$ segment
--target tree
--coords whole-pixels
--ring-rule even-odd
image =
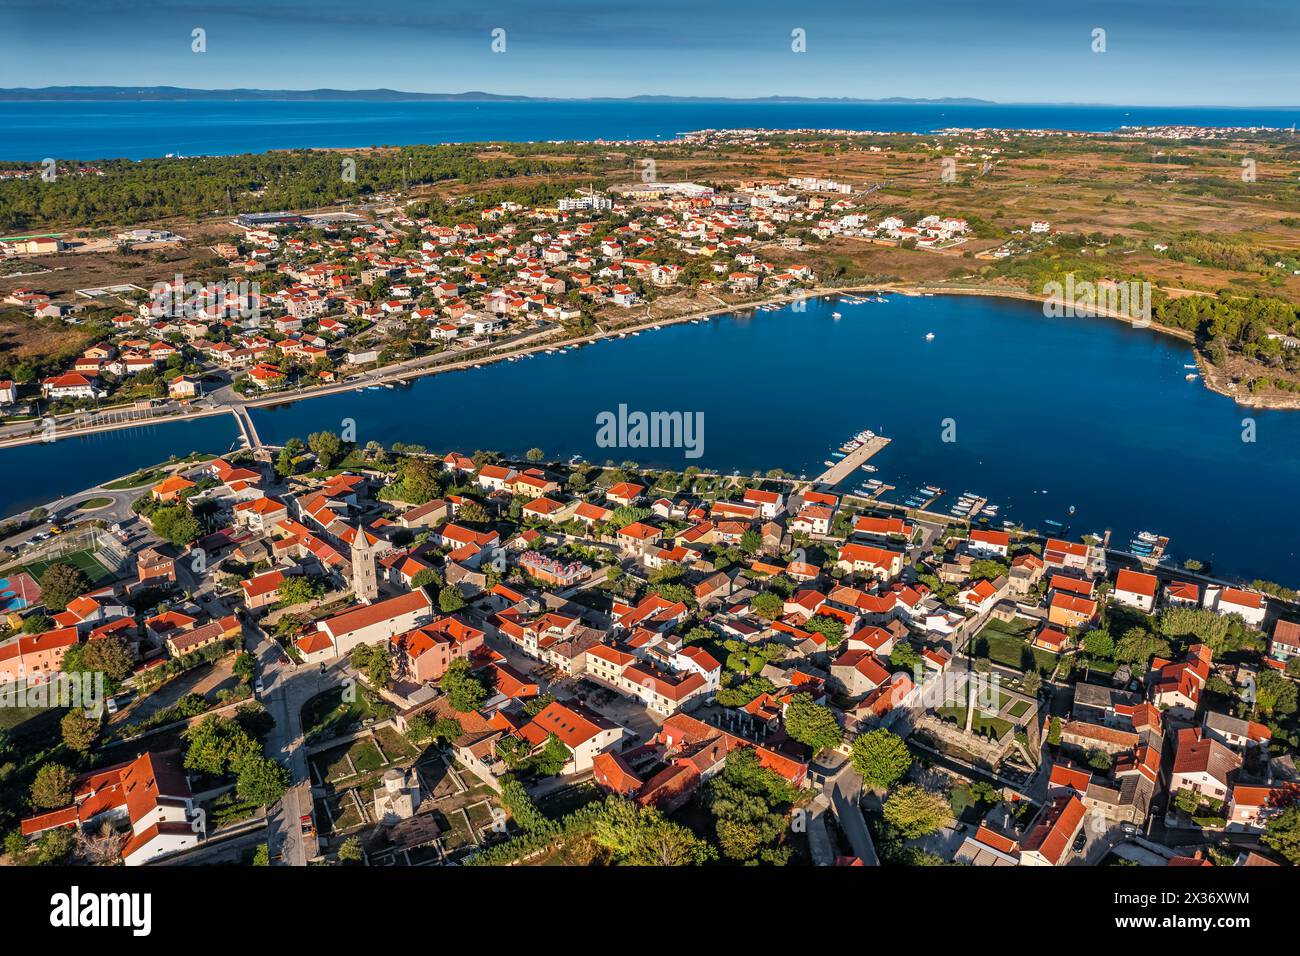
[[[36,634],[43,633],[53,628],[54,622],[50,617],[42,613],[37,612],[30,615],[23,620],[22,627],[23,634]]]
[[[459,589],[453,585],[447,585],[440,590],[438,600],[440,610],[444,613],[453,613],[465,607],[465,601]]]
[[[296,469],[297,460],[306,449],[302,440],[296,437],[290,437],[277,457],[275,468],[277,476],[282,478],[292,475]]]
[[[1297,688],[1295,683],[1270,668],[1263,668],[1256,679],[1256,694],[1255,703],[1260,713],[1269,716],[1289,716],[1297,711]]]
[[[292,575],[285,578],[278,588],[279,594],[278,607],[285,608],[312,601],[321,597],[325,591],[325,586],[319,579],[304,575]]]
[[[762,547],[762,537],[758,532],[751,528],[743,532],[740,538],[739,543],[740,548],[745,552],[750,555],[756,554]]]
[[[479,710],[487,696],[487,689],[477,676],[472,672],[470,662],[462,658],[451,662],[440,681],[440,688],[447,695],[448,701],[458,713],[467,713]]]
[[[379,688],[386,687],[392,676],[393,660],[385,645],[358,644],[353,648],[350,659],[352,666],[363,673],[372,686]]]
[[[235,720],[218,715],[211,715],[182,732],[182,737],[187,745],[183,763],[185,768],[216,777],[220,777],[232,772],[250,755],[260,755],[261,748],[257,741]]]
[[[784,716],[784,724],[787,734],[792,738],[807,745],[816,753],[838,746],[843,738],[843,731],[834,714],[827,708],[816,704],[809,694],[795,694],[788,702]]]
[[[149,520],[154,532],[160,537],[177,546],[184,546],[197,539],[204,531],[198,521],[183,504],[173,504],[159,507],[149,515]]]
[[[1294,865],[1300,865],[1300,804],[1293,804],[1282,811],[1270,817],[1265,826],[1265,832],[1261,838],[1262,842],[1280,854]]]
[[[468,524],[485,524],[489,519],[487,511],[480,503],[472,500],[466,500],[458,506],[456,516],[458,521]]]
[[[712,849],[684,826],[667,820],[655,808],[638,806],[630,801],[611,796],[607,801],[593,828],[593,840],[610,851],[617,862],[628,865],[649,866],[671,866],[698,865],[709,861],[714,855]]]
[[[845,625],[841,620],[827,615],[815,615],[807,620],[802,626],[804,630],[822,634],[826,639],[827,644],[832,647],[836,646],[844,639]]]
[[[48,763],[41,766],[36,775],[31,786],[30,795],[31,801],[34,806],[41,809],[52,809],[61,808],[70,804],[73,796],[72,787],[76,776],[66,767],[57,763]]]
[[[243,683],[251,682],[256,672],[256,660],[253,654],[243,651],[237,655],[232,666],[232,673]]]
[[[437,587],[442,587],[442,579],[435,568],[426,568],[417,573],[412,579],[412,588]]]
[[[908,783],[901,786],[886,799],[883,810],[884,818],[903,838],[910,839],[920,837],[936,831],[950,819],[950,808],[946,799],[939,794],[930,792],[915,784]]]
[[[1027,671],[1021,681],[1022,687],[1025,694],[1036,697],[1041,689],[1042,685],[1042,678],[1037,670]]]
[[[100,723],[98,719],[89,717],[77,710],[69,710],[62,719],[60,725],[62,739],[69,748],[80,753],[88,752],[98,736],[100,731]]]
[[[307,443],[309,448],[316,456],[318,465],[322,469],[330,469],[337,460],[342,456],[344,444],[339,435],[329,431],[320,431],[309,435]]]
[[[361,863],[364,859],[364,852],[360,841],[355,835],[346,839],[340,847],[337,854],[339,862],[345,864]]]
[[[1116,646],[1114,655],[1115,659],[1125,663],[1145,665],[1154,656],[1170,657],[1172,653],[1169,643],[1141,627],[1134,627],[1126,631]]]
[[[540,776],[555,776],[561,773],[566,764],[573,758],[573,754],[565,744],[555,735],[551,734],[542,750],[531,758],[530,765],[533,772]]]
[[[284,766],[260,753],[249,753],[242,758],[235,769],[237,774],[236,789],[238,797],[242,800],[268,806],[280,799],[288,788],[290,781],[290,774]]]
[[[985,579],[991,581],[995,580],[999,577],[1005,575],[1008,571],[1007,565],[999,561],[988,559],[980,559],[972,562],[968,572],[971,579]]]
[[[397,471],[397,479],[391,489],[398,500],[417,505],[424,504],[439,496],[442,490],[442,478],[436,465],[427,459],[415,457],[407,457],[402,459]]]
[[[541,448],[533,447],[526,452],[527,459],[531,462],[539,462],[543,460],[544,456],[544,452]]]
[[[867,784],[877,789],[887,789],[904,776],[912,764],[912,756],[902,738],[887,729],[880,728],[858,736],[854,740],[851,749],[851,758],[855,770],[862,775]]]
[[[1062,739],[1062,722],[1058,716],[1053,716],[1050,722],[1047,741],[1051,745],[1055,747],[1059,747]]]
[[[750,608],[759,616],[767,620],[774,620],[784,614],[784,602],[780,596],[771,592],[764,592],[755,596],[750,603]]]
[[[64,611],[70,601],[87,590],[89,582],[85,574],[80,569],[70,564],[57,562],[48,566],[40,578],[39,582],[41,589],[43,602],[48,610],[60,612]]]
[[[1108,631],[1102,628],[1098,628],[1088,632],[1083,640],[1083,646],[1089,656],[1100,659],[1110,659],[1115,653],[1115,643]]]
[[[74,646],[65,655],[61,666],[64,673],[103,673],[107,681],[115,684],[128,676],[134,668],[134,655],[123,637],[117,633],[105,637]]]
[[[899,640],[889,654],[889,659],[892,667],[912,672],[921,662],[921,657],[910,642],[906,640]]]

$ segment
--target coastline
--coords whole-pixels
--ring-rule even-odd
[[[632,331],[696,321],[806,299],[879,292],[909,296],[938,295],[977,296],[1044,304],[1047,296],[1014,288],[990,286],[946,286],[912,282],[888,282],[839,287],[820,287],[741,303],[721,304],[711,308],[629,324],[615,329],[556,339],[546,339],[547,331],[534,334],[543,340],[535,344],[455,361],[415,367],[388,366],[347,381],[288,392],[280,392],[228,404],[131,421],[105,423],[77,429],[59,430],[55,441],[92,434],[201,418],[230,413],[239,419],[243,410],[289,404],[383,384],[406,383],[422,377],[480,366],[572,345],[583,345],[614,338]],[[1203,387],[1234,401],[1239,406],[1258,409],[1300,410],[1300,398],[1280,399],[1238,394],[1217,379],[1220,373],[1194,349]],[[1153,322],[1144,327],[1194,345],[1193,333]],[[31,435],[0,440],[0,449],[45,442],[37,432]],[[1134,325],[1126,315],[1100,307],[1095,309],[1093,317],[1106,318]]]

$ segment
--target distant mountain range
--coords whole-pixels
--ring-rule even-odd
[[[643,95],[628,97],[596,97],[570,98],[496,94],[479,91],[452,93],[430,93],[408,92],[386,89],[352,90],[321,89],[300,90],[225,89],[213,90],[171,87],[64,86],[58,87],[0,89],[0,101],[173,101],[206,100],[329,101],[416,102],[420,101],[513,102],[602,101],[666,103],[681,102],[899,104],[954,105],[997,105],[993,101],[963,97],[928,99],[900,97],[877,98],[774,96],[746,98],[693,96]]]

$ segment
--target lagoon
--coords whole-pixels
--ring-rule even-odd
[[[354,419],[358,441],[415,442],[434,450],[487,448],[518,455],[536,445],[554,459],[579,454],[594,462],[631,460],[678,469],[691,465],[744,473],[778,467],[795,474],[817,475],[839,444],[866,428],[894,441],[872,460],[878,478],[899,488],[885,499],[899,501],[924,484],[947,488],[941,511],[967,490],[987,497],[1001,508],[993,526],[1007,518],[1044,531],[1048,520],[1060,521],[1073,535],[1110,529],[1119,548],[1140,530],[1171,536],[1171,553],[1213,562],[1218,573],[1300,582],[1295,535],[1300,531],[1300,413],[1247,410],[1185,378],[1192,348],[1173,337],[1100,318],[1047,318],[1036,304],[983,298],[890,296],[885,301],[856,304],[833,298],[673,326],[570,350],[429,377],[397,389],[351,392],[252,412],[262,440],[273,443]],[[629,409],[703,414],[702,455],[689,459],[688,449],[604,448],[597,444],[597,415],[617,412],[621,404]],[[1243,442],[1243,420],[1254,419],[1255,442]],[[846,491],[870,476],[860,472],[843,483]]]
[[[1113,529],[1112,544],[1121,548],[1139,530],[1169,535],[1172,555],[1210,561],[1217,574],[1300,584],[1296,540],[1300,525],[1300,412],[1246,410],[1184,377],[1193,358],[1190,345],[1171,337],[1102,318],[1049,318],[1033,303],[986,298],[889,296],[884,302],[856,302],[834,297],[674,325],[535,357],[424,377],[398,388],[354,391],[250,410],[261,439],[270,444],[354,421],[357,442],[416,443],[435,451],[491,449],[517,455],[536,445],[555,460],[579,454],[594,462],[633,460],[658,467],[820,474],[837,446],[864,428],[889,436],[893,443],[872,459],[876,474],[856,473],[843,484],[846,491],[872,476],[899,488],[885,498],[897,502],[924,484],[948,489],[934,509],[944,511],[964,492],[975,492],[1001,507],[993,526],[1007,518],[1046,531],[1048,519],[1067,525],[1071,536]],[[224,416],[101,437],[0,451],[0,512],[8,513],[189,450],[226,451],[234,424]],[[596,417],[622,405],[631,411],[700,413],[703,425],[701,455],[688,458],[684,448],[601,448]],[[1244,419],[1253,419],[1255,442],[1242,442]]]

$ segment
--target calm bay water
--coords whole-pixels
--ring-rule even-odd
[[[946,511],[958,495],[971,490],[1001,506],[999,517],[1043,529],[1048,518],[1067,524],[1072,535],[1112,528],[1118,546],[1142,529],[1171,536],[1173,555],[1213,561],[1218,573],[1300,583],[1296,541],[1300,526],[1300,413],[1248,411],[1184,378],[1192,350],[1178,340],[1104,319],[1046,318],[1033,303],[936,295],[857,304],[829,299],[808,301],[802,314],[791,307],[663,328],[558,353],[423,378],[406,387],[348,392],[251,412],[262,440],[274,444],[354,419],[358,441],[419,443],[435,451],[489,449],[518,454],[536,445],[556,459],[581,454],[593,462],[636,460],[656,466],[820,473],[835,447],[863,428],[889,436],[894,441],[874,459],[876,477],[899,488],[887,501],[927,484],[948,489],[935,509]],[[223,417],[91,439],[0,451],[0,512],[10,513],[188,450],[225,451],[234,435],[233,423]],[[631,410],[704,413],[703,456],[686,460],[681,450],[598,448],[596,416],[623,403]],[[1242,419],[1249,414],[1256,422],[1257,442],[1242,443]],[[945,418],[955,421],[956,442],[942,441]],[[847,490],[871,476],[858,472],[844,483]]]
[[[183,456],[195,451],[219,454],[231,449],[240,435],[232,415],[225,415],[156,424],[65,439],[51,444],[37,443],[0,450],[0,516],[10,516],[115,479],[141,468],[166,461],[172,455]]]
[[[927,484],[945,488],[944,511],[964,491],[976,492],[1002,507],[999,516],[1042,528],[1048,518],[1068,524],[1074,534],[1112,529],[1120,546],[1141,529],[1171,536],[1173,553],[1213,561],[1220,572],[1300,582],[1295,536],[1300,529],[1300,414],[1256,411],[1257,442],[1241,442],[1243,409],[1185,377],[1192,350],[1178,340],[1104,319],[1048,319],[1031,303],[938,296],[859,304],[828,300],[809,301],[803,314],[789,309],[674,326],[559,353],[421,379],[404,388],[346,393],[252,412],[261,437],[272,444],[355,419],[358,441],[412,441],[436,450],[485,448],[520,454],[536,444],[554,458],[580,454],[594,462],[631,459],[662,467],[700,466],[747,473],[776,467],[816,475],[837,445],[866,427],[894,439],[874,460],[878,478],[906,492]],[[704,412],[704,454],[694,461],[673,449],[604,449],[596,445],[596,416],[623,403],[631,410]],[[955,420],[956,442],[941,441],[944,419]],[[853,488],[870,476],[858,471],[844,486]]]
[[[421,143],[617,139],[670,139],[683,132],[708,128],[828,128],[926,133],[940,128],[1015,128],[1106,131],[1125,125],[1289,126],[1300,120],[1300,110],[1293,108],[1132,107],[1120,106],[859,104],[811,103],[565,101],[503,102],[248,101],[68,102],[0,102],[0,160],[144,158],[168,155],[221,155],[289,148],[405,145]]]

